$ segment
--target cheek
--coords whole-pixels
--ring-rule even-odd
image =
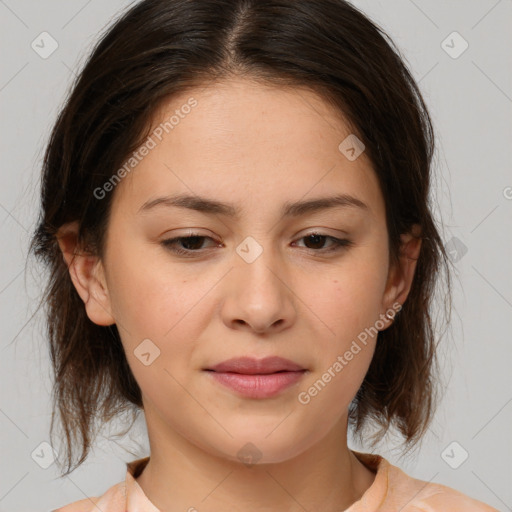
[[[362,260],[351,265],[345,265],[318,281],[315,287],[309,289],[308,295],[311,305],[310,309],[316,313],[321,320],[336,334],[353,335],[355,330],[360,330],[373,325],[378,318],[380,313],[382,297],[386,277],[385,269],[380,266],[372,266]]]
[[[324,421],[329,424],[335,421],[346,411],[361,385],[367,372],[373,357],[378,334],[374,324],[379,314],[379,298],[381,278],[377,275],[368,272],[368,267],[363,265],[361,271],[339,272],[337,276],[323,282],[323,293],[318,293],[311,299],[317,313],[322,321],[320,331],[324,334],[315,336],[315,343],[311,345],[311,350],[317,363],[309,380],[301,389],[300,403],[307,407],[312,417],[322,416]]]
[[[111,253],[111,270],[109,274],[109,289],[113,311],[117,323],[133,338],[148,338],[163,339],[172,337],[174,326],[178,325],[181,319],[193,308],[198,291],[179,273],[179,269],[173,270],[170,265],[165,266],[165,260],[154,258],[155,248],[149,249],[145,252],[130,251],[128,247]]]
[[[381,300],[386,277],[385,261],[380,257],[378,251],[371,251],[369,247],[367,251],[360,251],[344,261],[342,265],[325,274],[308,292],[308,310],[316,313],[310,315],[314,322],[319,325],[315,341],[311,346],[315,359],[319,363],[316,370],[321,376],[329,370],[325,377],[329,389],[320,393],[324,396],[318,402],[339,400],[348,405],[362,382],[372,359],[378,334],[376,323],[381,312]]]
[[[162,271],[162,265],[149,265],[147,260],[143,266],[131,258],[122,258],[111,273],[111,280],[114,292],[112,298],[115,313],[115,317],[130,368],[144,395],[155,402],[171,394],[176,402],[180,401],[182,390],[172,376],[180,382],[184,380],[183,373],[184,361],[189,361],[196,345],[197,331],[201,329],[201,325],[190,321],[194,313],[194,306],[199,300],[192,284],[181,276]],[[167,392],[162,394],[163,388]]]

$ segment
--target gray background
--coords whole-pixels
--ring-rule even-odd
[[[510,321],[512,317],[512,244],[510,233],[512,214],[512,69],[512,4],[511,0],[435,1],[406,0],[382,1],[360,1],[352,2],[386,30],[398,44],[422,90],[435,123],[438,140],[434,193],[436,214],[445,225],[443,239],[454,247],[453,256],[460,275],[454,281],[454,310],[451,329],[443,338],[442,361],[448,387],[431,429],[413,458],[400,458],[397,439],[388,437],[376,451],[414,477],[450,486],[502,510],[512,510],[512,394]],[[59,480],[54,463],[41,468],[52,460],[49,440],[51,378],[41,313],[34,315],[42,283],[41,269],[31,263],[24,273],[28,239],[36,223],[40,162],[50,129],[75,73],[82,65],[98,34],[129,3],[122,0],[0,0],[2,59],[0,86],[2,166],[0,177],[0,242],[2,249],[0,276],[1,374],[2,378],[0,412],[1,444],[0,511],[47,511],[84,497],[101,495],[109,487],[125,478],[125,462],[136,458],[122,447],[135,449],[135,457],[148,454],[143,421],[126,437],[112,442],[101,437],[88,461],[68,477]],[[56,51],[44,60],[30,45],[45,30],[59,43]],[[449,35],[455,30],[470,44],[466,51],[454,58],[463,41]],[[460,465],[466,451],[469,457]]]

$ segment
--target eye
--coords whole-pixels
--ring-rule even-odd
[[[178,255],[193,257],[194,253],[201,254],[204,240],[208,239],[216,242],[210,237],[197,234],[193,234],[185,237],[179,237],[163,240],[161,243],[165,248]],[[346,239],[339,239],[335,237],[314,232],[299,239],[307,241],[306,249],[315,253],[329,253],[341,250],[353,245],[353,241]],[[323,247],[325,242],[331,240],[331,246],[327,248]]]
[[[195,234],[190,235],[192,236],[183,237],[179,237],[163,240],[161,243],[163,246],[176,254],[186,256],[191,256],[195,252],[199,252],[198,250],[202,244],[200,242],[204,239],[208,239],[213,240],[212,238],[203,235]],[[184,248],[176,245],[178,244],[182,244],[186,247]]]
[[[305,247],[314,252],[327,253],[334,252],[353,245],[353,241],[346,239],[339,239],[335,237],[329,235],[325,235],[320,233],[313,232],[299,239],[300,240],[308,240],[307,244],[314,247]],[[331,239],[332,245],[328,248],[318,248],[319,245],[323,246],[324,242]]]

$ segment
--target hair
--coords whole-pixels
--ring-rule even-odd
[[[431,166],[435,148],[434,131],[424,100],[398,49],[382,28],[345,0],[144,0],[123,12],[102,35],[71,88],[51,132],[43,159],[40,215],[31,240],[30,253],[43,262],[48,271],[43,300],[53,377],[51,436],[58,413],[66,442],[67,475],[86,459],[94,441],[94,423],[103,424],[123,412],[140,412],[143,407],[140,389],[130,369],[116,325],[102,327],[91,322],[71,279],[57,241],[57,230],[65,223],[78,221],[78,244],[102,258],[113,192],[99,200],[92,191],[104,185],[149,135],[155,112],[174,95],[235,77],[247,78],[257,84],[306,89],[315,92],[345,119],[352,133],[363,141],[384,198],[391,264],[398,264],[401,233],[410,233],[413,224],[420,224],[422,244],[409,296],[391,326],[380,332],[373,359],[363,382],[349,408],[349,423],[360,436],[364,425],[373,424],[380,428],[371,439],[373,447],[393,425],[409,450],[423,436],[432,420],[438,397],[437,342],[432,314],[434,292],[443,266],[450,292],[446,296],[451,306],[450,264],[430,207]],[[75,449],[80,449],[79,460],[74,464]]]

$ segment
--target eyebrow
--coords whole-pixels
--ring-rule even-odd
[[[147,201],[139,208],[138,213],[144,213],[158,206],[173,207],[180,207],[208,214],[218,214],[238,219],[239,217],[239,211],[234,204],[221,202],[211,199],[193,195],[179,194],[177,195],[160,197]],[[346,194],[341,194],[333,196],[318,198],[304,201],[290,202],[286,202],[283,206],[281,212],[282,217],[298,217],[310,213],[333,208],[356,208],[368,212],[370,211],[368,205],[361,200],[353,196]]]

